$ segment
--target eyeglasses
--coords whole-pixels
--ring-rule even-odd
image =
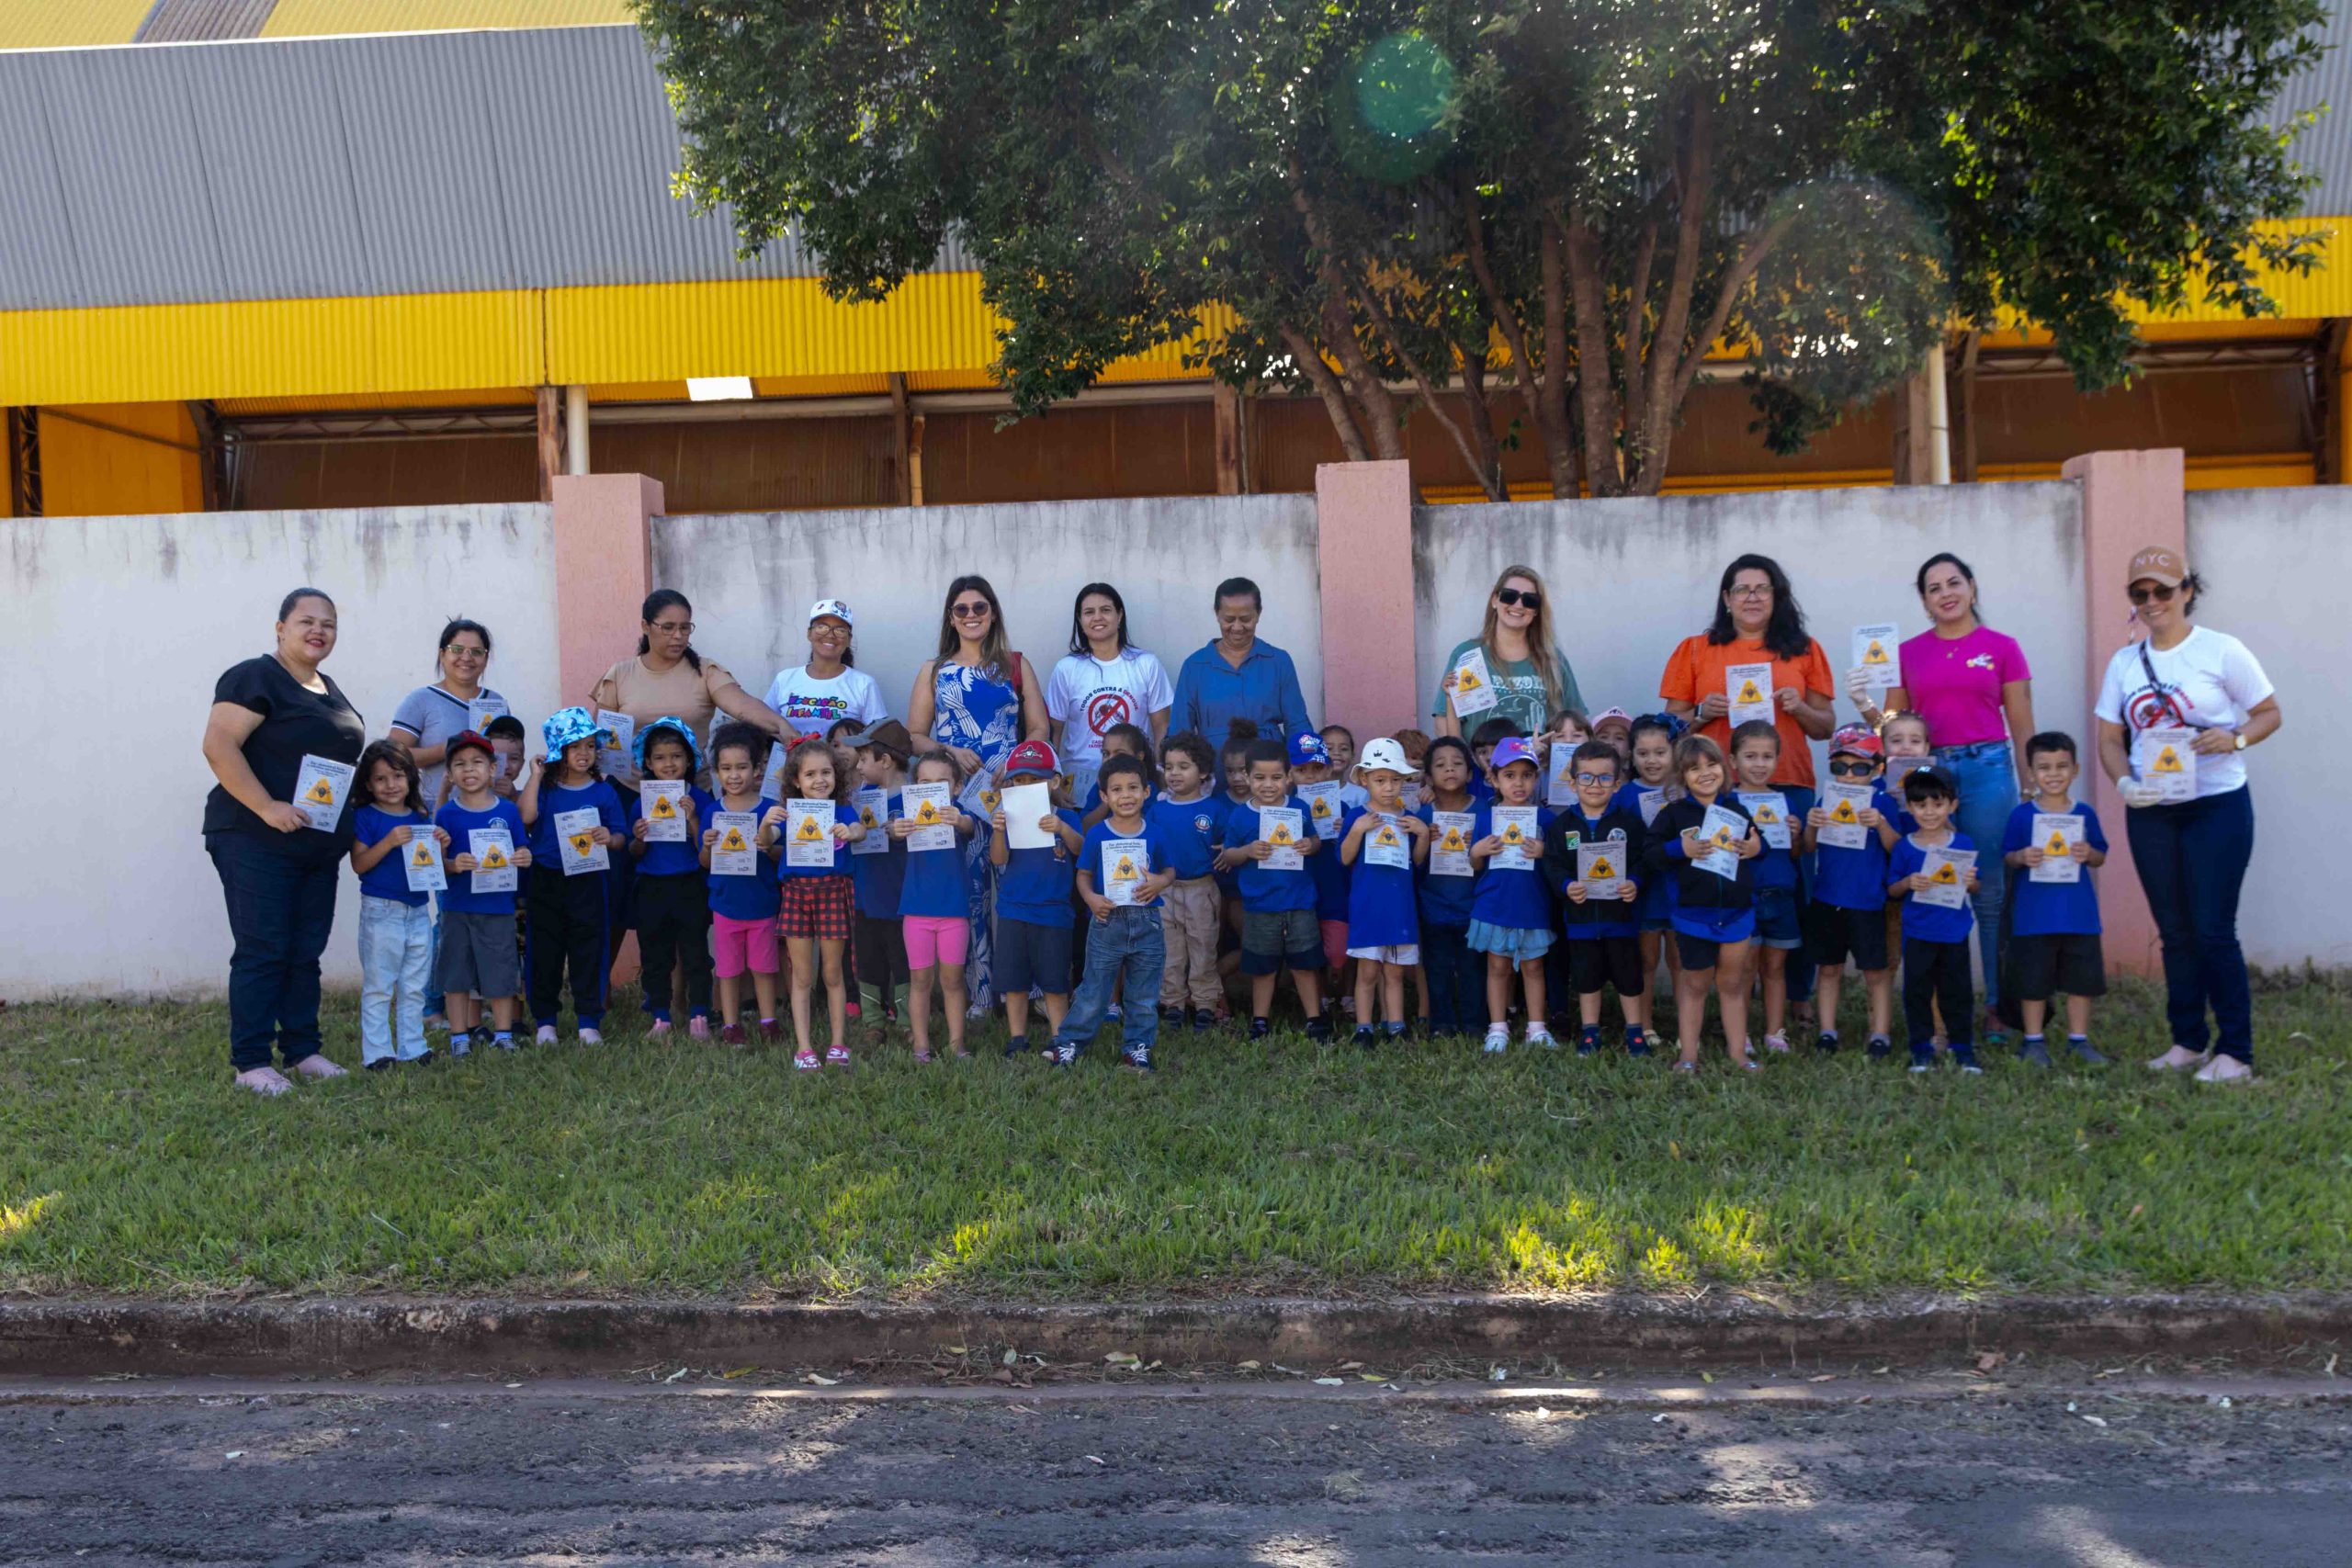
[[[695,629],[695,623],[689,621],[678,623],[650,623],[651,630],[665,636],[691,636]]]
[[[991,606],[985,601],[959,603],[951,607],[951,615],[956,619],[967,619],[978,618],[990,614]]]
[[[1530,610],[1539,609],[1544,602],[1541,591],[1532,590],[1523,591],[1507,587],[1497,591],[1495,597],[1501,606],[1523,605]]]
[[[1603,774],[1585,773],[1578,773],[1574,775],[1574,782],[1580,786],[1598,786],[1612,784],[1616,782],[1614,773]]]
[[[1867,777],[1876,771],[1876,764],[1866,761],[1841,761],[1834,760],[1828,763],[1829,771],[1836,777]]]
[[[444,650],[449,658],[474,660],[487,660],[488,652],[486,649],[452,644]]]
[[[1760,584],[1735,585],[1725,591],[1726,596],[1744,599],[1755,599],[1770,597],[1773,592],[1770,583]]]
[[[2177,590],[2173,585],[2153,584],[2144,587],[2135,584],[2127,589],[2129,600],[2135,605],[2144,604],[2152,598],[2160,603],[2169,603],[2176,597]]]

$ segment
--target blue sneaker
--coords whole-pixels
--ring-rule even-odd
[[[1600,1049],[1602,1042],[1602,1032],[1599,1025],[1583,1026],[1579,1031],[1576,1050],[1577,1056],[1589,1056],[1594,1055]]]
[[[1951,1045],[1950,1054],[1954,1063],[1963,1074],[1982,1076],[1984,1069],[1977,1061],[1973,1044],[1962,1043]]]
[[[1066,1068],[1074,1067],[1080,1053],[1080,1047],[1074,1043],[1058,1043],[1048,1048],[1046,1054],[1055,1066]]]
[[[1156,1070],[1150,1057],[1150,1048],[1148,1044],[1138,1043],[1124,1047],[1121,1054],[1124,1066],[1133,1070],[1143,1073],[1151,1073]]]
[[[1918,1043],[1910,1046],[1910,1059],[1909,1071],[1914,1074],[1926,1074],[1934,1067],[1936,1051],[1931,1043]]]

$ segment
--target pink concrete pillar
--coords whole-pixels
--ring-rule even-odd
[[[1407,724],[1417,710],[1414,571],[1412,547],[1412,488],[1408,463],[1402,461],[1320,464],[1317,477],[1323,689],[1322,722],[1347,724],[1363,740]]]
[[[582,703],[619,651],[634,644],[643,598],[651,589],[650,519],[663,510],[664,495],[661,482],[636,474],[556,475],[551,482],[561,695],[566,703]]]
[[[2113,653],[2137,633],[2127,622],[2124,573],[2132,556],[2143,546],[2162,545],[2185,553],[2185,454],[2180,448],[2092,453],[2071,459],[2063,466],[2063,477],[2080,482],[2083,491],[2084,656],[2086,694],[2094,705]],[[2091,801],[2108,829],[2111,850],[2099,881],[2105,953],[2111,970],[2149,975],[2161,969],[2155,928],[2139,886],[2124,834],[2125,807],[2095,759],[2096,719],[2086,714],[2081,737]]]

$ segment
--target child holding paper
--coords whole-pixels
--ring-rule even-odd
[[[1668,803],[1681,797],[1682,791],[1673,775],[1674,747],[1686,727],[1677,715],[1652,712],[1631,721],[1627,727],[1627,754],[1633,777],[1620,787],[1613,804],[1638,816],[1646,832]],[[1636,909],[1641,963],[1640,1021],[1646,1033],[1652,1032],[1654,1000],[1652,986],[1663,956],[1670,987],[1679,987],[1680,975],[1679,954],[1668,937],[1671,922],[1673,877],[1654,874],[1643,877]]]
[[[617,925],[618,894],[608,847],[628,837],[619,796],[598,771],[598,719],[586,707],[561,709],[543,722],[544,766],[531,769],[521,784],[516,804],[532,832],[533,864],[526,889],[530,957],[526,980],[538,1044],[554,1044],[567,972],[580,1043],[599,1044]]]
[[[1468,852],[1475,831],[1476,801],[1470,793],[1473,761],[1468,744],[1457,737],[1442,737],[1430,742],[1424,758],[1427,783],[1418,815],[1430,826],[1429,850],[1421,863],[1418,906],[1423,966],[1429,991],[1428,1022],[1430,1032],[1467,1037],[1484,1018],[1484,956],[1468,947],[1468,931],[1474,905],[1476,869]]]
[[[1213,870],[1225,807],[1210,783],[1216,758],[1204,737],[1187,730],[1170,737],[1161,749],[1160,767],[1163,785],[1148,812],[1171,840],[1175,881],[1163,895],[1169,940],[1160,998],[1163,1021],[1181,1024],[1188,1021],[1196,1032],[1214,1027],[1224,993],[1217,961],[1221,896]]]
[[[1904,1000],[1912,1072],[1924,1074],[1934,1066],[1932,999],[1939,1004],[1952,1059],[1963,1073],[1980,1074],[1971,1036],[1973,999],[1970,941],[1974,911],[1963,897],[1954,908],[1922,898],[1942,883],[1958,882],[1963,892],[1973,892],[1977,878],[1972,857],[1964,872],[1941,863],[1934,851],[1973,852],[1973,843],[1950,825],[1959,799],[1954,783],[1942,768],[1932,766],[1915,770],[1903,784],[1905,801],[1917,827],[1894,843],[1889,863],[1887,896],[1902,900]]]
[[[786,943],[789,960],[796,1070],[816,1070],[821,1063],[811,1044],[812,994],[820,968],[828,999],[829,1043],[821,1065],[842,1066],[850,1065],[843,953],[851,936],[854,891],[842,851],[865,838],[866,830],[850,808],[850,779],[837,771],[832,747],[806,736],[792,746],[782,773],[786,803],[770,813],[782,815],[786,841],[780,870],[778,931]]]
[[[1747,810],[1736,803],[1724,754],[1713,740],[1695,733],[1683,736],[1675,749],[1675,773],[1685,797],[1667,804],[1653,823],[1646,852],[1653,874],[1675,879],[1672,930],[1681,965],[1677,988],[1679,1055],[1675,1071],[1696,1072],[1710,980],[1715,991],[1728,1057],[1747,1072],[1760,1069],[1749,1047],[1747,1024],[1755,922],[1753,894],[1754,863],[1765,847]]]
[[[1340,996],[1347,958],[1350,868],[1334,851],[1345,808],[1339,785],[1333,783],[1329,751],[1318,734],[1305,729],[1293,737],[1288,749],[1291,790],[1306,805],[1308,828],[1323,843],[1323,852],[1309,863],[1308,871],[1316,886],[1318,931],[1335,1002]],[[1351,994],[1345,998],[1352,1009]]]
[[[1063,781],[1055,751],[1046,742],[1032,739],[1016,744],[998,775],[1001,802],[991,814],[989,859],[998,868],[994,959],[996,985],[1005,1009],[1008,1033],[1007,1058],[1028,1050],[1029,991],[1040,990],[1049,1031],[1058,1032],[1067,1015],[1072,972],[1073,942],[1069,912],[1074,889],[1076,860],[1085,839],[1080,813],[1053,804],[1053,795]],[[1023,832],[1016,835],[1009,814],[1016,791],[1025,791],[1017,799],[1027,807]]]
[[[673,969],[684,968],[690,1037],[708,1039],[711,980],[709,891],[699,849],[702,827],[716,808],[714,797],[693,782],[701,766],[690,726],[675,716],[665,716],[637,730],[631,748],[640,781],[637,794],[627,800],[630,852],[638,870],[634,886],[637,931],[643,961],[642,984],[651,1038],[671,1033]]]
[[[487,998],[495,1032],[488,1042],[505,1051],[515,1048],[511,1033],[522,974],[514,936],[517,901],[512,878],[532,863],[527,828],[516,805],[492,792],[497,760],[491,742],[480,734],[466,730],[450,739],[444,757],[453,797],[435,813],[435,825],[448,835],[447,886],[441,897],[443,926],[439,977],[449,1011],[451,1055],[466,1056],[479,1019],[478,998]],[[502,886],[478,888],[477,872]]]
[[[2083,1062],[2096,1066],[2108,1060],[2086,1038],[2092,998],[2107,992],[2097,888],[2085,870],[2104,864],[2108,845],[2095,808],[2073,795],[2079,766],[2075,742],[2063,732],[2036,733],[2026,744],[2026,756],[2037,794],[2015,807],[2006,826],[2003,843],[2005,863],[2024,874],[2009,878],[2007,906],[2010,917],[2009,976],[2019,1001],[2025,1034],[2018,1056],[2031,1065],[2052,1066],[2044,1033],[2050,998],[2054,990],[2066,993],[2067,1047]]]
[[[1160,895],[1175,879],[1171,840],[1148,815],[1153,779],[1148,764],[1135,757],[1116,756],[1104,761],[1097,779],[1109,815],[1083,835],[1077,886],[1096,927],[1088,944],[1085,975],[1071,1008],[1055,1034],[1051,1052],[1056,1065],[1070,1068],[1105,1020],[1114,986],[1123,981],[1127,995],[1137,999],[1123,1021],[1122,1062],[1129,1069],[1148,1074],[1159,1022],[1157,1008],[1146,999],[1159,994],[1165,954]]]
[[[1901,808],[1878,787],[1883,761],[1883,739],[1865,725],[1841,728],[1830,739],[1827,783],[1819,802],[1808,811],[1800,847],[1816,855],[1813,898],[1805,912],[1808,955],[1816,966],[1817,1050],[1832,1054],[1838,1046],[1838,1010],[1848,958],[1862,972],[1869,1000],[1868,1053],[1875,1059],[1891,1051],[1893,978],[1885,888],[1887,852],[1896,835],[1894,820]]]
[[[776,802],[762,794],[770,739],[764,731],[745,721],[731,721],[718,728],[710,744],[716,809],[701,835],[701,860],[708,874],[715,971],[723,1043],[739,1045],[747,1043],[740,1010],[742,976],[751,973],[757,1005],[756,1034],[763,1041],[776,1034],[778,873],[773,852],[783,814]],[[721,824],[717,818],[723,814],[741,819]]]
[[[1317,911],[1317,888],[1306,865],[1322,847],[1307,822],[1306,804],[1290,790],[1289,748],[1276,739],[1252,740],[1246,753],[1250,797],[1227,813],[1217,866],[1236,868],[1243,921],[1240,967],[1251,982],[1250,1039],[1263,1038],[1271,1032],[1270,1012],[1279,973],[1289,968],[1306,1020],[1305,1030],[1310,1040],[1329,1040],[1330,1027],[1322,1016],[1320,976],[1325,961]]]
[[[1734,729],[1732,753],[1737,801],[1756,824],[1766,849],[1756,860],[1753,890],[1764,1006],[1764,1046],[1770,1052],[1785,1053],[1791,1048],[1785,1032],[1788,999],[1788,956],[1804,944],[1800,907],[1796,837],[1791,827],[1792,805],[1787,792],[1774,790],[1770,782],[1779,765],[1781,739],[1775,724],[1753,720]]]
[[[854,899],[852,951],[853,969],[863,1002],[885,1028],[898,1020],[910,976],[899,910],[908,858],[905,840],[889,832],[888,825],[902,814],[901,795],[912,739],[899,721],[886,718],[850,737],[854,772],[862,789],[852,797],[868,834],[851,861]]]
[[[941,994],[951,1053],[960,1059],[970,1055],[965,1045],[967,1004],[964,969],[969,955],[970,924],[964,852],[958,840],[970,838],[975,821],[954,805],[964,783],[955,757],[942,750],[917,759],[910,784],[902,795],[905,808],[888,823],[890,836],[909,842],[899,908],[910,975],[908,1010],[915,1061],[931,1061],[931,1002],[935,988]],[[930,844],[944,831],[948,842]]]
[[[362,971],[360,1025],[364,1065],[370,1070],[388,1070],[395,1062],[423,1064],[434,1057],[424,1040],[424,1008],[431,976],[434,920],[426,889],[413,887],[411,841],[430,839],[429,867],[437,874],[449,838],[424,812],[419,771],[405,745],[385,739],[367,746],[355,772],[363,800],[354,815],[354,842],[349,855],[361,892],[358,947]]]
[[[1416,774],[1395,739],[1380,739],[1366,747],[1358,771],[1366,796],[1364,806],[1348,807],[1338,845],[1340,858],[1350,866],[1347,955],[1357,963],[1355,1044],[1368,1048],[1375,1043],[1374,1009],[1382,1008],[1387,1035],[1394,1041],[1405,1036],[1404,978],[1420,961],[1414,867],[1427,856],[1429,825],[1405,809],[1402,785]]]
[[[1532,744],[1515,737],[1498,741],[1491,758],[1496,800],[1476,809],[1470,856],[1481,871],[1474,895],[1467,945],[1486,955],[1486,988],[1488,1025],[1482,1050],[1492,1055],[1506,1051],[1509,1043],[1508,1016],[1515,973],[1525,991],[1525,1043],[1553,1047],[1546,1021],[1544,957],[1554,941],[1554,913],[1539,866],[1553,814],[1535,803],[1540,775]]]
[[[1563,930],[1570,981],[1579,1002],[1578,1055],[1590,1055],[1600,1048],[1603,989],[1610,984],[1617,988],[1627,1055],[1647,1055],[1646,994],[1639,942],[1640,865],[1646,849],[1647,830],[1637,812],[1615,802],[1623,769],[1615,748],[1596,739],[1576,747],[1570,765],[1576,802],[1555,814],[1544,851],[1544,877],[1564,892]]]
[[[1147,730],[1132,723],[1118,723],[1105,730],[1102,739],[1100,754],[1104,761],[1113,756],[1129,756],[1146,764],[1147,778],[1150,776],[1151,741]],[[1095,780],[1089,786],[1080,808],[1084,828],[1090,829],[1105,818],[1109,812],[1102,801],[1099,769]]]

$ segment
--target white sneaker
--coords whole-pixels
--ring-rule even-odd
[[[346,1071],[322,1055],[314,1054],[295,1064],[292,1070],[301,1077],[320,1080],[326,1080],[348,1076]]]
[[[551,1025],[544,1025],[537,1028],[534,1037],[535,1043],[540,1045],[552,1045],[557,1043],[559,1037],[557,1029]]]
[[[1550,1034],[1545,1024],[1531,1021],[1525,1027],[1524,1035],[1525,1043],[1530,1046],[1549,1049],[1557,1049],[1558,1041]]]
[[[290,1092],[294,1085],[273,1066],[265,1066],[237,1073],[233,1080],[235,1087],[240,1089],[265,1097],[274,1097]]]
[[[578,1039],[580,1043],[587,1045],[597,1045],[603,1043],[603,1038],[599,1030],[593,1028],[582,1028],[578,1031]]]
[[[2166,1071],[2208,1066],[2208,1053],[2198,1052],[2180,1045],[2173,1045],[2162,1055],[2147,1060],[2146,1066],[2153,1071]]]
[[[1508,1025],[1503,1024],[1489,1025],[1483,1043],[1483,1051],[1487,1054],[1501,1054],[1506,1053],[1510,1040]]]
[[[2253,1081],[2255,1076],[2252,1068],[2236,1058],[2217,1054],[2191,1076],[2196,1081],[2203,1083],[2245,1083]]]

